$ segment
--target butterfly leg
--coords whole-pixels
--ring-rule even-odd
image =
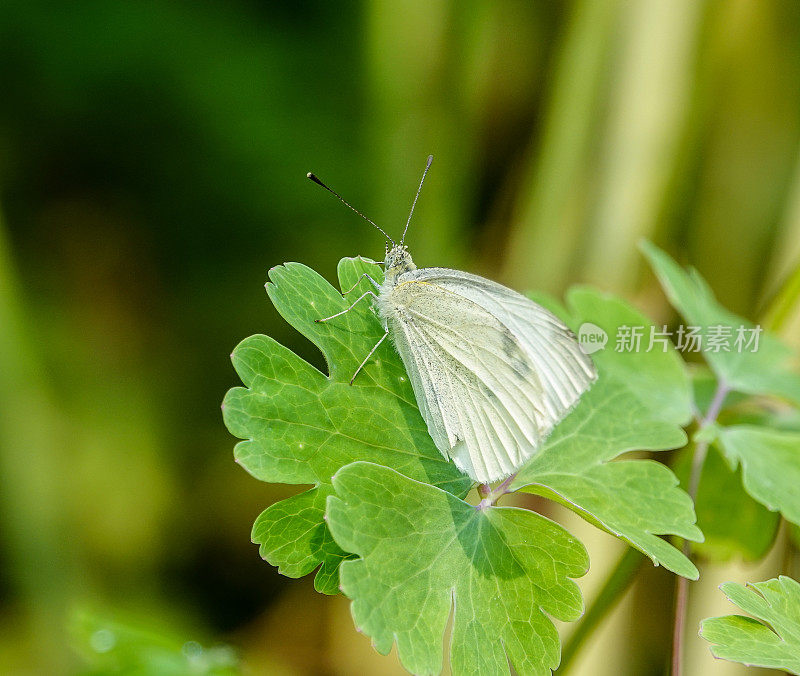
[[[381,265],[385,265],[385,261],[377,261],[367,260],[362,257],[359,254],[358,259],[358,260],[366,264]]]
[[[346,309],[331,316],[324,318],[319,318],[314,320],[315,322],[320,323],[326,322],[330,320],[345,314],[354,308],[356,304],[368,296],[372,296],[373,298],[377,298],[376,294],[372,291],[368,291],[363,294],[357,299]]]
[[[356,377],[360,371],[365,365],[377,349],[386,338],[389,335],[388,330],[378,341],[373,347],[359,366],[355,372],[350,380],[349,384],[352,385]]]
[[[367,278],[377,290],[381,287],[368,273],[364,273],[359,276],[356,282],[350,288],[345,291],[343,291],[343,295],[345,295],[353,290],[359,284],[362,279]]]

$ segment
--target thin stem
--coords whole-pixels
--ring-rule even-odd
[[[601,622],[616,605],[628,589],[645,558],[638,551],[631,547],[627,547],[620,559],[609,575],[578,626],[563,649],[559,673],[566,673],[570,664],[579,653],[587,639]]]
[[[498,497],[512,491],[508,490],[510,485],[516,477],[516,471],[515,473],[506,478],[493,492],[498,492]]]
[[[516,472],[498,484],[494,489],[490,489],[489,484],[479,484],[478,491],[482,498],[476,509],[480,511],[489,507],[494,506],[498,499],[504,495],[513,491],[509,490],[510,485],[516,477]]]
[[[678,575],[676,586],[676,595],[673,634],[673,646],[671,676],[680,676],[682,671],[683,655],[683,639],[688,603],[688,579]],[[709,444],[708,440],[702,440],[695,445],[688,485],[688,494],[695,503],[703,466],[707,455]],[[725,399],[730,390],[729,386],[725,382],[719,381],[707,413],[700,423],[701,428],[715,422],[722,408]],[[689,559],[691,551],[691,546],[689,540],[683,540],[682,553]]]
[[[793,312],[795,311],[800,300],[800,263],[798,263],[794,270],[785,281],[772,300],[764,315],[765,319],[766,328],[774,332],[778,332],[782,329]]]
[[[702,441],[696,445],[693,457],[688,488],[688,492],[693,502],[695,501],[699,484],[700,478],[707,453],[709,444]],[[706,415],[700,422],[701,428],[715,422],[720,412],[725,399],[730,390],[728,386],[721,381],[718,385]]]
[[[603,98],[603,76],[613,59],[613,38],[619,29],[619,18],[623,4],[617,0],[599,2],[580,0],[570,4],[570,11],[564,27],[565,31],[556,61],[542,129],[538,130],[536,142],[526,153],[527,166],[522,171],[519,194],[521,198],[516,206],[505,264],[505,279],[512,285],[553,291],[563,288],[570,270],[575,242],[581,234],[582,219],[574,214],[574,188],[582,182],[585,169],[594,150],[593,132],[602,118],[600,102]]]
[[[683,660],[683,636],[687,609],[688,595],[688,580],[682,576],[678,576],[676,586],[676,592],[675,613],[673,629],[673,642],[672,663],[671,672],[672,676],[680,676]],[[683,548],[684,555],[688,554],[688,549],[686,541]]]

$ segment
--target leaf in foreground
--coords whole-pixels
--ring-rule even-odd
[[[327,521],[339,545],[361,557],[341,564],[341,588],[353,600],[352,613],[357,627],[371,637],[378,652],[387,654],[395,641],[402,664],[414,674],[439,674],[442,666],[442,638],[452,610],[453,618],[450,662],[453,674],[507,674],[509,660],[519,675],[546,675],[560,663],[559,636],[548,615],[567,621],[578,619],[583,607],[579,588],[570,578],[580,577],[588,568],[588,558],[583,545],[560,526],[536,513],[516,508],[492,507],[481,511],[448,492],[408,478],[388,468],[360,461],[342,468],[332,479],[337,494],[328,499]]]
[[[371,286],[367,280],[358,281],[362,272],[380,278],[380,268],[359,259],[342,259],[338,269],[341,288],[348,291],[346,298],[322,277],[304,265],[291,263],[271,269],[267,291],[279,314],[321,350],[330,370],[327,376],[268,336],[256,335],[244,340],[231,355],[235,367],[245,386],[230,389],[223,403],[224,420],[231,433],[243,440],[235,448],[236,460],[256,478],[271,483],[311,484],[315,487],[268,507],[253,526],[253,540],[260,545],[261,556],[291,578],[306,575],[321,565],[314,584],[320,592],[338,592],[338,565],[349,555],[336,545],[322,520],[326,497],[332,492],[330,478],[340,467],[356,460],[374,461],[394,468],[406,475],[464,496],[472,482],[439,454],[420,415],[402,363],[388,341],[382,344],[351,386],[349,381],[363,359],[384,333],[366,298],[348,313],[324,324],[313,320],[328,317],[345,309]]]
[[[734,604],[757,619],[738,615],[731,615],[706,619],[701,624],[700,635],[711,643],[711,652],[715,657],[752,666],[758,666],[784,670],[800,675],[800,584],[789,577],[782,576],[763,582],[750,584],[746,586],[730,582],[721,585],[721,589]]]
[[[696,541],[702,541],[690,497],[678,487],[678,480],[668,467],[654,461],[637,459],[610,462],[625,452],[637,450],[662,450],[680,447],[687,442],[681,426],[691,417],[691,388],[682,361],[673,348],[616,352],[613,340],[620,326],[652,326],[646,317],[621,300],[590,289],[578,288],[568,294],[569,310],[553,308],[575,331],[585,321],[604,329],[611,339],[605,349],[592,355],[599,372],[598,380],[564,421],[559,424],[545,443],[541,452],[522,468],[512,484],[512,488],[542,495],[563,504],[591,522],[627,542],[659,564],[678,574],[695,580],[698,576],[697,568],[681,552],[659,536],[672,534]]]

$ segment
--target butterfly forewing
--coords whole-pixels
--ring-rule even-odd
[[[544,387],[544,405],[550,417],[545,431],[549,431],[565,414],[596,378],[596,370],[592,361],[581,349],[574,335],[563,322],[546,309],[513,290],[485,278],[459,271],[440,268],[425,268],[417,271],[420,281],[426,281],[474,301],[508,327],[530,359]]]

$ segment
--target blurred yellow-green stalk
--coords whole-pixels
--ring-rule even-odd
[[[391,233],[401,231],[426,155],[436,156],[408,237],[418,265],[461,266],[512,285],[560,293],[571,284],[585,281],[627,296],[660,320],[671,315],[635,247],[645,235],[701,270],[728,308],[758,319],[800,261],[800,3],[777,0],[501,0],[358,2],[3,0],[0,11],[0,674],[116,673],[103,656],[111,626],[141,667],[163,673],[201,662],[210,672],[289,675],[402,673],[394,657],[381,658],[352,627],[345,599],[317,596],[308,580],[288,581],[262,561],[249,539],[250,525],[262,508],[292,491],[252,480],[231,461],[233,441],[222,425],[218,402],[236,379],[227,356],[240,338],[267,332],[319,366],[322,357],[279,318],[262,290],[268,268],[285,261],[300,260],[332,279],[339,257],[383,254],[381,236],[304,179],[312,169]],[[579,674],[664,674],[669,651],[672,579],[661,570],[648,570],[571,670]],[[593,570],[581,584],[589,600],[620,551],[619,543],[566,516],[566,524],[588,544]],[[713,589],[730,571],[706,567],[691,620],[726,609]],[[744,668],[712,661],[701,641],[690,644],[691,674],[738,673]],[[784,337],[800,343],[797,303],[781,305]],[[744,568],[750,578],[770,576],[770,560],[759,570]]]

